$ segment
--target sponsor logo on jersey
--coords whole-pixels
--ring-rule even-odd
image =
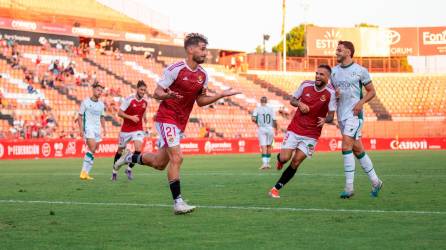
[[[188,81],[189,80],[187,76],[186,76],[181,80],[186,81]]]

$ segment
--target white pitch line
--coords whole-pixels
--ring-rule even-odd
[[[278,172],[262,173],[236,173],[215,172],[193,173],[183,173],[180,175],[189,176],[276,176],[282,172]],[[80,174],[78,173],[32,173],[29,172],[25,173],[0,173],[0,177],[3,176],[75,176]],[[391,174],[382,174],[379,176],[386,177],[413,177],[430,178],[435,177],[442,178],[446,177],[446,175],[439,174],[435,175],[426,175],[419,173],[421,174],[411,174],[413,175],[405,174],[401,175]],[[307,176],[335,177],[344,177],[344,174],[322,174],[302,173],[298,173],[298,175]],[[160,173],[136,173],[137,176],[156,176],[160,175]],[[111,175],[110,173],[93,173],[92,176],[106,176]],[[358,173],[358,176],[367,176],[361,172],[362,173]]]
[[[304,208],[282,207],[269,207],[247,206],[233,206],[211,205],[197,205],[198,208],[211,209],[221,209],[244,210],[254,210],[277,211],[304,212],[326,212],[349,213],[378,213],[382,214],[386,213],[397,214],[407,214],[430,215],[446,215],[446,211],[428,211],[406,210],[378,210],[356,209],[341,209],[319,208]],[[58,201],[28,200],[0,200],[0,203],[27,204],[44,204],[67,205],[78,205],[101,206],[123,206],[146,207],[172,207],[172,205],[164,204],[152,204],[124,203],[118,203],[96,202],[88,202],[66,201]]]

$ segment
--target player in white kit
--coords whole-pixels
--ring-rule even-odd
[[[93,165],[94,159],[94,154],[103,136],[105,136],[105,122],[104,117],[105,113],[105,106],[103,102],[99,100],[99,99],[102,94],[104,87],[98,83],[92,84],[93,91],[93,95],[85,99],[81,104],[79,114],[78,122],[80,130],[80,134],[84,139],[87,146],[87,150],[84,157],[83,164],[80,176],[80,180],[94,180],[89,174]]]
[[[342,146],[342,152],[344,160],[344,169],[346,180],[345,189],[340,195],[341,198],[349,198],[354,195],[354,185],[353,187],[355,168],[355,160],[353,154],[357,157],[364,171],[368,176],[372,184],[371,196],[376,198],[383,184],[376,174],[371,160],[364,150],[361,140],[361,131],[363,124],[363,105],[375,97],[376,93],[367,69],[356,63],[352,59],[354,52],[354,45],[349,41],[339,41],[336,53],[337,61],[339,64],[332,69],[331,81],[338,95],[337,112],[338,123],[343,137]],[[363,97],[362,88],[366,89],[367,93]]]
[[[259,144],[261,148],[262,165],[261,165],[260,169],[267,169],[271,168],[270,163],[272,146],[274,139],[275,131],[273,130],[277,129],[277,124],[275,114],[273,108],[267,105],[267,97],[263,96],[260,100],[260,104],[253,112],[252,117],[252,121],[256,123],[258,127],[258,134]]]

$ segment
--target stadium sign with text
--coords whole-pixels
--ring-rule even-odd
[[[394,28],[372,28],[368,27],[354,28],[309,27],[307,33],[307,52],[309,56],[334,56],[338,41],[341,40],[347,40],[352,41],[355,45],[355,56],[362,57],[377,57],[400,56],[416,56],[439,55],[446,54],[446,27],[424,27],[420,28],[416,27]]]

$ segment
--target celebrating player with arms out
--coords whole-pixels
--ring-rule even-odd
[[[312,156],[324,124],[333,122],[334,114],[336,107],[336,102],[335,91],[327,87],[331,71],[328,65],[323,64],[318,66],[315,77],[315,81],[304,81],[294,93],[291,101],[291,105],[298,108],[291,122],[288,127],[280,152],[277,156],[277,170],[282,169],[283,165],[292,158],[290,165],[282,174],[280,178],[272,189],[270,190],[269,195],[274,198],[280,198],[279,191],[286,183],[292,179],[301,163],[308,157]]]
[[[262,154],[262,165],[260,169],[270,169],[270,161],[272,146],[274,138],[274,129],[277,129],[276,117],[273,108],[267,105],[267,97],[263,96],[260,101],[261,105],[257,107],[254,111],[252,115],[252,121],[256,123],[258,127],[258,134],[259,144],[261,148]]]
[[[364,171],[368,176],[372,184],[371,196],[376,198],[383,184],[376,174],[371,160],[364,150],[361,140],[361,131],[363,123],[363,105],[375,97],[375,92],[368,70],[351,60],[354,54],[354,45],[349,41],[339,41],[336,52],[338,65],[334,67],[331,77],[331,82],[340,96],[338,101],[337,110],[338,121],[342,136],[342,152],[344,160],[344,169],[346,180],[344,191],[340,195],[341,198],[349,198],[354,195],[354,186],[355,160],[353,154],[357,157]],[[362,86],[367,90],[367,94],[363,98],[362,91]]]
[[[187,59],[176,63],[169,66],[165,69],[163,77],[158,81],[158,85],[154,93],[154,97],[162,101],[156,114],[155,125],[159,135],[158,144],[159,149],[157,153],[145,153],[141,155],[133,155],[129,153],[124,154],[115,164],[115,167],[129,163],[136,163],[149,166],[155,169],[164,170],[169,165],[167,172],[168,181],[174,202],[174,214],[183,214],[192,212],[196,207],[187,204],[183,199],[181,195],[180,184],[180,168],[183,161],[183,158],[180,146],[180,140],[185,129],[195,102],[201,107],[212,103],[221,98],[241,93],[236,91],[229,89],[209,97],[206,93],[208,78],[206,71],[199,65],[205,62],[207,51],[207,39],[201,34],[193,33],[186,36],[184,43],[184,47],[187,54]]]
[[[136,94],[128,96],[122,103],[119,110],[118,115],[124,119],[119,136],[119,143],[117,151],[114,158],[114,163],[120,158],[124,149],[125,149],[128,142],[133,141],[134,145],[134,155],[138,155],[141,153],[142,145],[144,140],[143,121],[148,104],[147,100],[143,99],[147,90],[147,86],[144,81],[141,80],[137,82]],[[129,180],[133,179],[132,169],[135,163],[129,163],[125,171]],[[112,181],[116,181],[119,167],[117,169],[113,168]]]
[[[87,148],[86,153],[84,157],[82,170],[80,176],[80,180],[94,180],[89,174],[93,165],[94,161],[94,154],[101,140],[101,126],[102,128],[102,136],[105,136],[105,122],[104,118],[105,106],[103,102],[99,100],[99,99],[102,94],[104,87],[98,83],[92,84],[93,91],[93,95],[82,102],[80,107],[79,116],[77,120],[79,125],[80,131],[81,136],[84,137]]]

